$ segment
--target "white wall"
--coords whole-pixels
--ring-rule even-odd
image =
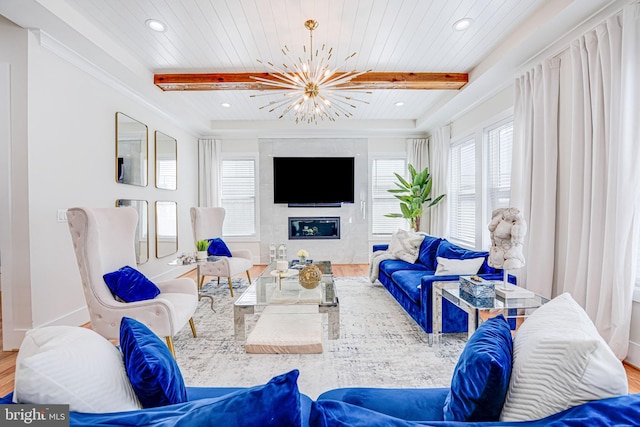
[[[189,208],[197,202],[197,138],[182,129],[144,101],[107,78],[97,79],[77,66],[40,45],[37,34],[11,26],[26,42],[19,48],[28,59],[28,71],[12,74],[12,80],[26,78],[29,94],[16,93],[27,105],[27,115],[20,114],[19,108],[12,107],[12,127],[26,127],[24,134],[12,134],[11,148],[16,151],[25,150],[26,156],[12,159],[13,172],[23,171],[21,178],[12,182],[13,204],[20,214],[11,216],[11,224],[19,230],[16,240],[24,244],[24,259],[21,265],[13,263],[12,267],[19,268],[20,283],[15,273],[10,279],[3,274],[3,301],[15,311],[25,312],[29,319],[13,325],[4,325],[5,349],[18,347],[23,329],[54,324],[82,324],[89,320],[67,223],[57,221],[57,210],[75,206],[114,207],[116,199],[140,199],[149,201],[150,260],[138,268],[150,278],[174,277],[188,268],[182,267],[177,269],[166,265],[173,257],[155,259],[155,200],[170,200],[178,202],[178,222],[179,252],[190,252],[194,250],[189,213]],[[141,187],[118,184],[115,180],[115,115],[118,110],[146,124],[149,131],[149,186]],[[154,153],[153,134],[156,129],[178,140],[178,191],[158,190],[154,183],[155,170],[153,166]],[[15,42],[2,37],[0,47],[15,46]]]
[[[265,181],[261,176],[258,186],[258,198],[263,200],[258,204],[262,219],[258,227],[259,235],[257,239],[237,239],[231,238],[225,239],[231,249],[240,248],[250,249],[254,256],[254,262],[263,264],[268,262],[268,246],[271,240],[281,241],[283,236],[273,234],[273,227],[281,216],[285,221],[288,216],[343,216],[348,222],[349,210],[353,210],[353,206],[346,205],[341,208],[289,208],[281,206],[276,215],[273,212],[274,204],[267,199],[272,196],[271,167],[269,161],[267,165],[259,164],[259,174],[265,174]],[[289,256],[291,259],[298,249],[303,247],[308,250],[312,247],[311,252],[317,246],[321,256],[336,245],[340,246],[341,257],[327,256],[337,262],[349,263],[347,262],[367,263],[371,252],[371,245],[375,243],[388,243],[390,238],[371,240],[367,233],[364,237],[360,236],[357,245],[357,253],[343,248],[344,240],[338,241],[331,240],[319,242],[305,241],[288,241]],[[370,166],[371,156],[389,153],[402,153],[406,156],[406,137],[385,136],[383,137],[367,137],[366,142],[366,159],[360,159],[361,164],[366,164],[366,171]],[[222,155],[245,154],[258,156],[261,148],[259,137],[253,138],[224,138],[221,150]],[[327,155],[326,146],[305,152],[305,155]],[[367,173],[361,185],[369,201],[369,173]],[[309,132],[306,138],[295,138],[300,144],[313,141],[313,137],[322,135]],[[366,219],[358,222],[368,227],[368,219],[370,206],[367,202]],[[264,140],[267,144],[279,139]],[[261,212],[266,209],[272,216]],[[272,219],[274,215],[278,217],[278,220]],[[342,138],[330,138],[335,141]],[[354,138],[345,138],[349,140]]]
[[[451,139],[455,139],[466,134],[475,128],[484,124],[489,120],[493,118],[497,115],[513,107],[513,98],[514,84],[509,84],[508,86],[489,98],[481,102],[473,108],[467,111],[459,117],[451,121],[450,132]]]
[[[2,274],[2,311],[4,349],[15,348],[21,341],[23,332],[31,326],[32,308],[30,303],[31,293],[31,271],[28,240],[29,232],[28,189],[27,134],[27,32],[0,16],[0,56],[3,62],[4,73],[2,85],[3,90],[0,94],[4,100],[2,117],[4,129],[0,144],[0,168],[4,169],[0,177],[3,197],[0,209],[0,250]]]
[[[298,249],[306,249],[313,260],[330,260],[336,264],[364,263],[368,262],[368,228],[366,210],[368,195],[368,161],[367,140],[363,138],[314,138],[299,139],[270,139],[260,140],[260,217],[261,239],[261,261],[269,261],[268,248],[270,243],[278,244],[284,242],[288,249],[288,258],[293,258]],[[284,204],[273,204],[273,163],[272,158],[277,156],[334,157],[351,156],[355,158],[354,192],[355,198],[354,203],[344,203],[340,207],[330,208],[289,207]],[[340,239],[314,240],[288,240],[288,217],[322,217],[333,216],[340,217]],[[330,173],[330,171],[309,171],[309,173]]]

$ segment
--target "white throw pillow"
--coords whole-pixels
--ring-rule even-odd
[[[19,403],[46,404],[69,404],[71,411],[82,412],[101,413],[136,410],[141,408],[126,373],[121,352],[110,342],[92,330],[80,327],[64,326],[50,326],[31,330],[27,332],[19,351],[16,362],[14,402]]]
[[[573,299],[569,293],[564,293],[538,309],[524,322],[515,335],[514,346],[513,367],[506,399],[501,414],[501,421],[518,421],[540,419],[571,407],[590,401],[628,394],[628,383],[624,367],[603,339],[586,313]]]
[[[441,257],[437,257],[437,265],[435,275],[471,275],[476,274],[482,265],[486,257],[463,259],[450,259]]]
[[[400,229],[393,234],[388,250],[398,259],[411,263],[415,263],[419,255],[421,245],[424,239],[424,235]]]

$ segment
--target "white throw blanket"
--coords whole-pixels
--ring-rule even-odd
[[[411,263],[415,263],[419,255],[421,245],[424,239],[424,235],[402,230],[398,230],[392,237],[387,251],[374,251],[370,259],[369,272],[370,279],[373,284],[378,279],[379,273],[379,265],[383,260],[390,259],[399,259]]]
[[[369,275],[371,283],[374,283],[378,279],[379,273],[379,265],[383,260],[390,259],[398,259],[391,251],[386,250],[384,251],[377,251],[373,252],[370,259],[369,270]]]

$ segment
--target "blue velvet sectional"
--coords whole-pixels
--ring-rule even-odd
[[[442,414],[442,406],[449,392],[449,388],[417,389],[344,388],[329,391],[321,395],[312,404],[310,419],[310,427],[371,427],[375,426],[394,427],[438,426],[443,427],[481,426],[510,427],[572,427],[585,426],[594,427],[627,426],[640,426],[640,394],[633,394],[612,398],[597,400],[573,407],[539,420],[510,422],[486,421],[471,422],[455,421],[444,421]]]
[[[441,238],[426,235],[422,243],[417,261],[413,264],[402,260],[385,260],[380,263],[378,279],[382,284],[414,320],[428,333],[432,333],[432,286],[434,281],[457,281],[460,276],[442,275],[436,276],[437,257],[452,259],[465,259],[486,257],[477,275],[488,280],[503,280],[503,271],[491,267],[487,264],[488,252],[482,252],[474,251],[461,247]],[[468,328],[467,314],[447,301],[443,299],[443,333],[466,332]],[[373,245],[373,252],[387,250],[388,245]],[[508,281],[516,285],[516,277],[509,275]]]
[[[257,411],[255,397],[248,388],[199,388],[187,387],[189,402],[162,407],[127,412],[104,414],[70,413],[70,426],[119,426],[177,427],[208,426],[252,426],[367,427],[379,426],[392,427],[435,426],[451,427],[470,426],[556,427],[595,426],[640,426],[640,394],[636,394],[594,401],[568,409],[543,419],[525,422],[464,422],[443,420],[442,407],[449,392],[449,388],[413,389],[349,388],[329,390],[313,401],[304,394],[290,394],[287,407],[278,406],[279,402],[270,400],[271,405],[262,412]],[[0,399],[0,404],[11,404],[11,394]],[[281,418],[285,410],[288,415]]]

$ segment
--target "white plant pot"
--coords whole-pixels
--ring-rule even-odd
[[[203,261],[207,259],[208,255],[208,251],[197,251],[197,254],[196,259],[199,261]]]

